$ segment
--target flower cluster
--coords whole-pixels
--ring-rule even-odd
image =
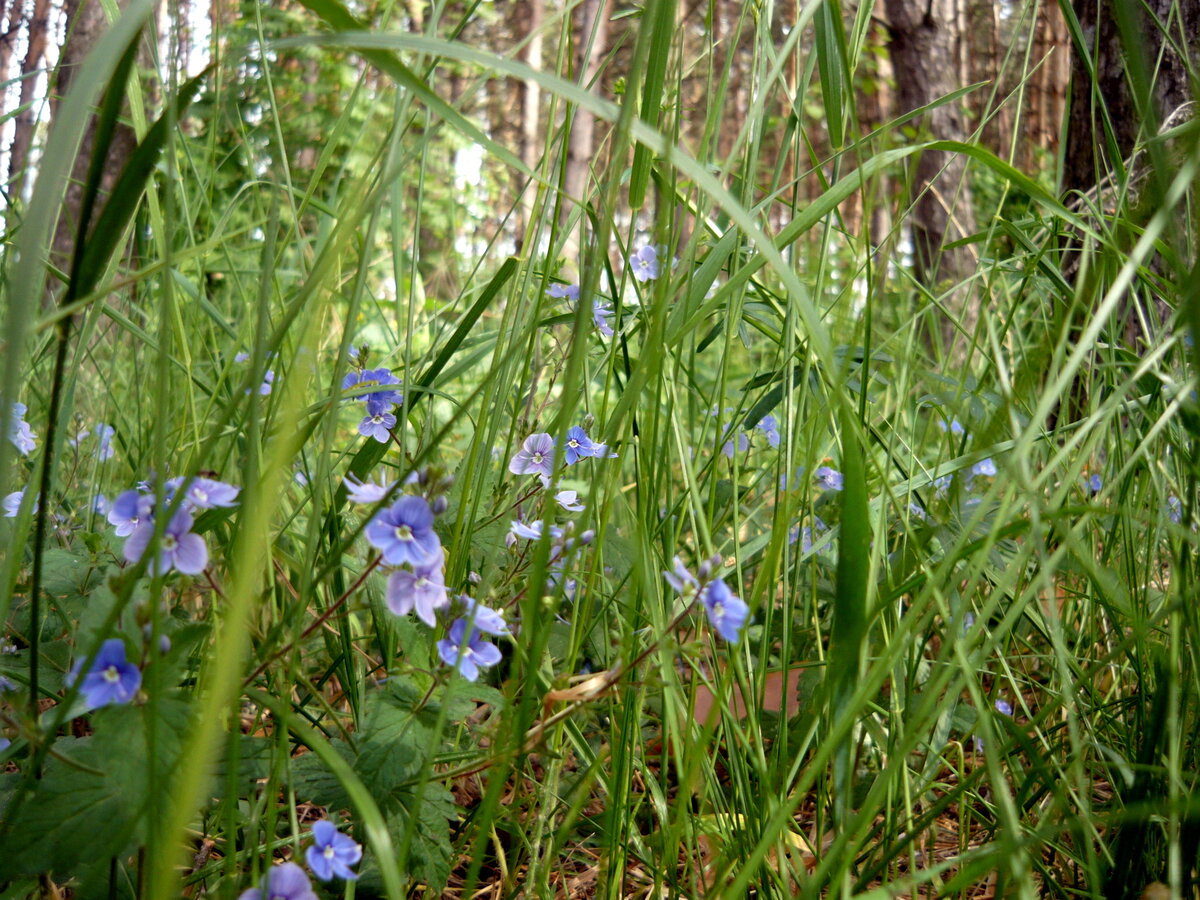
[[[677,555],[673,561],[673,570],[663,572],[665,580],[680,596],[689,601],[698,599],[703,607],[711,625],[720,637],[731,643],[738,642],[749,615],[749,607],[718,577],[714,577],[713,572],[722,563],[719,556],[703,561],[698,568],[698,577],[689,571]]]
[[[373,387],[378,388],[360,397],[365,402],[366,415],[359,424],[358,430],[361,435],[373,438],[382,443],[389,442],[391,429],[395,427],[397,419],[392,410],[403,401],[403,395],[393,387],[401,382],[387,367],[347,373],[342,383],[342,390]]]
[[[480,668],[492,665],[501,660],[499,649],[479,638],[479,631],[498,636],[510,633],[501,613],[478,604],[465,594],[451,600],[445,581],[443,547],[433,527],[436,516],[446,509],[447,503],[441,492],[449,488],[451,479],[445,478],[435,483],[425,471],[416,478],[417,486],[429,488],[433,496],[432,502],[424,496],[411,494],[402,496],[392,504],[378,511],[367,525],[365,531],[368,542],[380,552],[383,563],[389,568],[385,601],[390,611],[400,617],[415,611],[418,618],[431,628],[439,628],[439,619],[449,622],[448,637],[438,642],[438,652],[445,663],[455,668],[468,680],[476,680]],[[351,500],[360,503],[378,503],[394,490],[394,483],[348,482]]]
[[[28,456],[36,447],[36,440],[37,436],[26,421],[27,407],[19,402],[13,402],[11,409],[11,415],[8,435],[9,439],[22,455]]]
[[[535,433],[526,438],[521,448],[509,462],[509,471],[516,475],[537,474],[544,486],[548,486],[554,470],[556,448],[554,439],[547,433]],[[608,452],[607,444],[593,441],[582,426],[574,426],[567,431],[564,454],[566,465],[573,465],[583,458],[614,457],[618,454]]]
[[[161,575],[173,570],[192,575],[203,573],[208,561],[208,550],[203,538],[192,532],[195,511],[236,505],[239,488],[213,479],[198,477],[190,479],[175,477],[165,483],[164,510],[172,505],[176,493],[183,491],[183,498],[177,510],[164,527],[158,546],[158,558],[151,565],[152,574]],[[126,538],[123,553],[127,562],[139,562],[154,538],[156,517],[155,498],[144,482],[142,488],[125,491],[113,501],[107,513],[107,519],[114,527],[117,536]]]

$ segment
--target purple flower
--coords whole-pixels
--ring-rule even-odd
[[[29,455],[36,447],[36,435],[24,420],[27,410],[26,405],[19,403],[13,403],[9,425],[9,439],[17,448],[22,455]]]
[[[722,447],[722,453],[728,458],[732,460],[736,452],[748,452],[750,444],[748,436],[743,432],[738,432],[736,440],[736,451],[735,450],[735,444],[733,439],[728,440]]]
[[[2,503],[4,511],[4,517],[17,517],[26,489],[23,489],[9,494],[3,499]],[[38,502],[35,498],[33,510],[36,513],[38,509]]]
[[[573,464],[583,457],[602,457],[606,455],[606,444],[593,442],[581,426],[574,426],[567,431],[565,456],[567,465]]]
[[[506,635],[511,633],[502,611],[494,610],[479,603],[468,595],[464,594],[458,598],[462,611],[462,618],[471,622],[472,628],[494,636]]]
[[[310,880],[301,867],[295,863],[287,862],[272,868],[265,877],[263,888],[252,888],[244,891],[237,900],[320,900],[313,891]]]
[[[546,291],[547,295],[555,299],[566,299],[573,303],[577,303],[580,297],[580,286],[577,284],[553,284]]]
[[[660,268],[657,248],[652,245],[645,245],[630,257],[630,266],[633,277],[639,282],[644,282],[655,279],[659,276]]]
[[[1100,474],[1091,474],[1087,479],[1086,484],[1086,488],[1089,495],[1095,495],[1100,493],[1103,487],[1103,482]]]
[[[971,473],[973,475],[988,477],[994,477],[999,473],[993,460],[989,457],[984,459],[972,466]]]
[[[106,461],[112,458],[115,454],[112,444],[113,437],[115,436],[115,429],[110,425],[104,423],[100,423],[95,426],[93,432],[99,440],[97,451],[97,459],[100,461]]]
[[[237,498],[240,488],[217,480],[202,477],[198,477],[188,480],[182,477],[177,477],[166,481],[167,494],[169,498],[187,482],[184,505],[193,509],[208,509],[218,507],[232,507],[237,505]]]
[[[995,709],[1001,714],[1009,717],[1013,717],[1013,707],[1007,700],[1001,699],[997,699],[995,702]]]
[[[733,594],[721,579],[715,579],[706,586],[701,594],[701,599],[711,624],[719,636],[731,643],[735,643],[739,640],[740,632],[747,620],[749,611],[748,607],[740,598]]]
[[[951,485],[953,477],[952,475],[944,475],[934,480],[933,485],[935,488],[935,494],[942,497],[949,489]]]
[[[679,594],[686,595],[698,589],[699,583],[695,576],[687,569],[679,556],[674,556],[672,571],[664,571],[663,575],[668,584]]]
[[[264,379],[259,388],[258,393],[265,396],[271,394],[273,389],[273,383],[275,379],[275,374],[274,370],[267,370],[264,375]]]
[[[593,300],[592,316],[594,325],[603,337],[613,337],[614,330],[607,320],[614,315],[613,310],[605,303],[598,299]]]
[[[342,387],[344,391],[354,387],[363,387],[378,386],[384,389],[366,394],[361,398],[366,401],[368,413],[372,416],[386,412],[394,406],[403,402],[403,394],[389,386],[400,384],[400,379],[395,376],[385,367],[372,370],[365,370],[360,373],[354,372],[348,373],[343,380]]]
[[[378,411],[363,418],[358,427],[358,432],[365,437],[372,437],[379,442],[386,443],[391,439],[390,431],[397,423],[397,416],[385,411]]]
[[[773,415],[768,415],[761,420],[755,427],[763,432],[769,444],[772,448],[778,448],[780,441],[780,437],[777,420]]]
[[[118,638],[112,638],[104,642],[96,656],[91,667],[80,684],[79,693],[89,709],[93,709],[114,703],[123,704],[131,701],[140,687],[142,678],[141,673],[137,666],[127,661],[124,641]],[[68,687],[74,685],[82,670],[84,658],[78,658],[64,681]]]
[[[466,619],[458,618],[450,627],[448,637],[439,641],[437,646],[440,657],[449,666],[453,667],[468,681],[477,681],[480,667],[488,667],[500,662],[502,657],[499,648],[483,640],[474,626],[468,633]]]
[[[942,419],[938,419],[937,423],[940,429],[944,432],[948,430],[951,434],[958,435],[964,434],[965,430],[960,421],[956,417],[950,421],[949,425]]]
[[[814,474],[819,484],[827,490],[839,491],[843,489],[844,481],[843,474],[828,466],[822,466],[817,468]]]
[[[529,540],[539,540],[543,532],[543,524],[541,520],[535,520],[529,523],[525,523],[518,520],[512,520],[509,535],[512,540],[509,541],[509,547],[518,538]]]
[[[1169,520],[1175,524],[1181,524],[1182,516],[1182,504],[1179,498],[1174,495],[1169,495],[1166,501],[1167,511]]]
[[[392,488],[395,482],[381,481],[377,484],[371,481],[363,482],[356,479],[351,473],[344,477],[344,482],[346,486],[348,499],[354,503],[364,505],[374,504],[383,499]]]
[[[563,490],[554,495],[555,501],[559,504],[561,508],[567,511],[576,512],[585,510],[585,505],[578,500],[577,492],[573,490]]]
[[[521,449],[512,459],[509,464],[509,471],[515,474],[538,474],[548,479],[552,476],[554,459],[554,441],[548,433],[535,433],[526,438]]]
[[[194,522],[191,512],[181,508],[176,513],[162,534],[159,545],[157,562],[150,567],[153,574],[163,575],[173,569],[185,574],[201,574],[208,563],[208,550],[203,538],[190,532]],[[153,519],[146,519],[139,523],[124,545],[124,556],[129,563],[136,563],[141,559],[154,536],[155,524]]]
[[[318,879],[329,882],[334,876],[351,881],[359,876],[348,867],[358,863],[362,857],[362,847],[348,836],[339,833],[333,823],[327,820],[321,820],[313,823],[312,834],[314,842],[307,850],[306,857],[309,866]]]
[[[152,512],[154,501],[153,497],[134,489],[119,494],[112,503],[106,517],[110,524],[115,525],[115,534],[119,537],[126,537],[131,535],[143,521],[148,520]]]
[[[427,501],[420,496],[404,496],[391,506],[377,513],[365,529],[368,541],[382,553],[385,562],[394,566],[408,564],[416,568],[433,565],[442,555],[441,543],[432,527],[434,517]]]
[[[396,570],[388,578],[385,601],[390,611],[397,616],[403,616],[415,609],[419,618],[431,627],[436,626],[436,611],[450,605],[440,564],[436,567],[422,568],[411,571],[407,569]]]

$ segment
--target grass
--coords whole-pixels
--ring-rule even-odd
[[[825,7],[807,7],[782,42],[746,7],[736,58],[715,44],[695,54],[669,2],[613,22],[598,93],[571,70],[564,12],[548,9],[542,70],[458,37],[500,11],[435,7],[419,30],[393,10],[370,30],[333,0],[311,0],[282,18],[264,8],[229,23],[194,100],[181,83],[115,67],[150,6],[132,4],[92,56],[48,135],[31,204],[13,209],[4,247],[5,403],[24,402],[39,444],[28,457],[0,446],[0,495],[34,484],[3,528],[7,766],[0,785],[6,896],[113,896],[238,895],[283,857],[302,863],[313,820],[332,817],[364,847],[360,881],[319,887],[322,896],[792,896],[1128,896],[1160,881],[1176,896],[1196,891],[1195,398],[1185,316],[1195,315],[1194,136],[1134,211],[1118,189],[1100,216],[1058,200],[1047,172],[1021,172],[983,146],[907,136],[908,116],[864,133],[850,85],[873,65],[862,20],[841,32]],[[448,631],[388,610],[386,573],[365,526],[404,492],[435,498],[446,585],[506,614],[503,659],[471,683],[453,673],[437,650]],[[934,148],[967,154],[979,193],[979,266],[968,284],[916,285],[904,265],[904,166]],[[196,577],[129,562],[93,496],[113,497],[141,482],[165,505],[168,478],[201,473],[240,486],[238,507],[197,512],[210,564]],[[111,124],[122,96],[179,98],[134,118],[143,154],[97,207],[62,281],[44,267],[64,181],[93,103]],[[478,104],[495,78],[536,80],[548,117],[532,167],[477,122]],[[136,702],[87,711],[66,676],[118,636],[143,675]],[[579,426],[617,453],[557,469],[551,491],[507,467],[528,435]],[[720,640],[697,602],[662,579],[677,555],[693,573],[704,562],[750,607],[736,643]],[[364,366],[388,367],[405,393],[386,444],[359,434],[363,398],[341,385]],[[570,119],[587,110],[599,123],[586,198],[564,195]],[[714,99],[746,90],[750,109],[720,158],[721,104],[695,111],[682,102],[696,82]],[[474,142],[488,159],[478,198],[456,196],[451,154]],[[349,503],[345,474],[403,482],[371,506]],[[316,141],[302,117],[305,72],[329,86]],[[894,222],[888,234],[855,233],[848,200],[859,197],[863,222],[881,205]],[[505,541],[512,520],[559,522],[567,535]],[[661,244],[659,277],[635,281],[628,257]],[[102,421],[116,429],[111,460],[77,433]],[[507,244],[525,192],[532,198],[520,253]],[[593,324],[592,298],[611,305],[612,338]],[[930,342],[948,316],[959,331],[951,349]],[[552,284],[580,284],[581,304],[548,296]],[[568,513],[550,496],[572,488],[586,509]],[[604,99],[619,76],[625,103]],[[778,446],[758,423],[776,418]],[[1062,250],[1082,246],[1077,272]]]

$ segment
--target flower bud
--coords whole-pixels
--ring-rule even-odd
[[[435,496],[430,504],[430,509],[435,516],[440,516],[448,509],[448,499],[443,495]]]

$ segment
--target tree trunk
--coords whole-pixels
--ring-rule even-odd
[[[13,139],[10,145],[9,160],[10,184],[14,196],[21,197],[27,178],[26,168],[36,120],[34,99],[37,80],[35,73],[41,64],[45,52],[49,26],[48,17],[50,6],[49,0],[34,0],[32,15],[28,19],[28,34],[26,54],[21,67],[20,106],[22,111],[15,117]]]
[[[99,0],[67,0],[64,6],[68,24],[67,38],[61,51],[52,96],[52,110],[56,108],[60,99],[68,92],[72,81],[90,50],[107,29],[108,24]],[[83,133],[57,223],[51,250],[51,262],[65,270],[69,270],[79,223],[84,192],[84,185],[95,143],[95,122],[94,118]],[[136,136],[132,128],[123,122],[116,125],[100,184],[102,195],[110,190],[136,146]]]
[[[962,0],[884,0],[890,31],[889,47],[897,88],[897,113],[903,113],[931,103],[961,87],[963,20]],[[913,208],[910,220],[916,277],[924,284],[934,286],[942,277],[957,282],[967,278],[974,268],[974,255],[969,247],[945,251],[942,244],[974,233],[975,225],[969,189],[965,181],[965,157],[943,152],[926,152],[917,162],[912,185]],[[918,126],[932,139],[964,140],[968,133],[961,103],[943,103],[923,115]]]
[[[586,0],[576,10],[575,47],[575,62],[579,83],[585,87],[592,86],[598,76],[600,63],[606,51],[609,13],[609,0]],[[594,116],[586,109],[576,107],[573,111],[572,127],[568,143],[568,155],[565,179],[565,189],[569,199],[587,202],[587,183],[594,152]]]
[[[1126,75],[1126,54],[1111,5],[1112,0],[1073,0],[1073,7],[1089,45],[1087,49],[1095,68],[1095,82],[1089,77],[1086,61],[1076,52],[1072,68],[1071,103],[1063,175],[1063,192],[1086,191],[1114,170],[1117,162],[1129,157],[1142,125]],[[1197,37],[1200,33],[1200,0],[1145,0],[1131,10],[1140,22],[1138,44],[1153,78],[1153,99],[1156,127],[1193,98],[1188,79],[1188,65],[1164,38],[1162,31],[1142,10],[1143,5],[1159,22],[1168,27],[1175,46],[1191,48],[1192,66],[1200,65]],[[1107,110],[1115,144],[1115,157],[1109,145],[1100,104]]]
[[[540,108],[540,87],[535,79],[526,79],[523,84],[521,150],[522,160],[529,170],[536,170],[542,145],[542,132]],[[526,63],[537,72],[542,66],[543,37],[542,32],[544,14],[543,0],[527,0],[528,23],[527,30],[529,37],[525,52]],[[517,228],[517,248],[522,247],[531,222],[536,192],[532,184],[525,184],[521,194],[521,213]]]

